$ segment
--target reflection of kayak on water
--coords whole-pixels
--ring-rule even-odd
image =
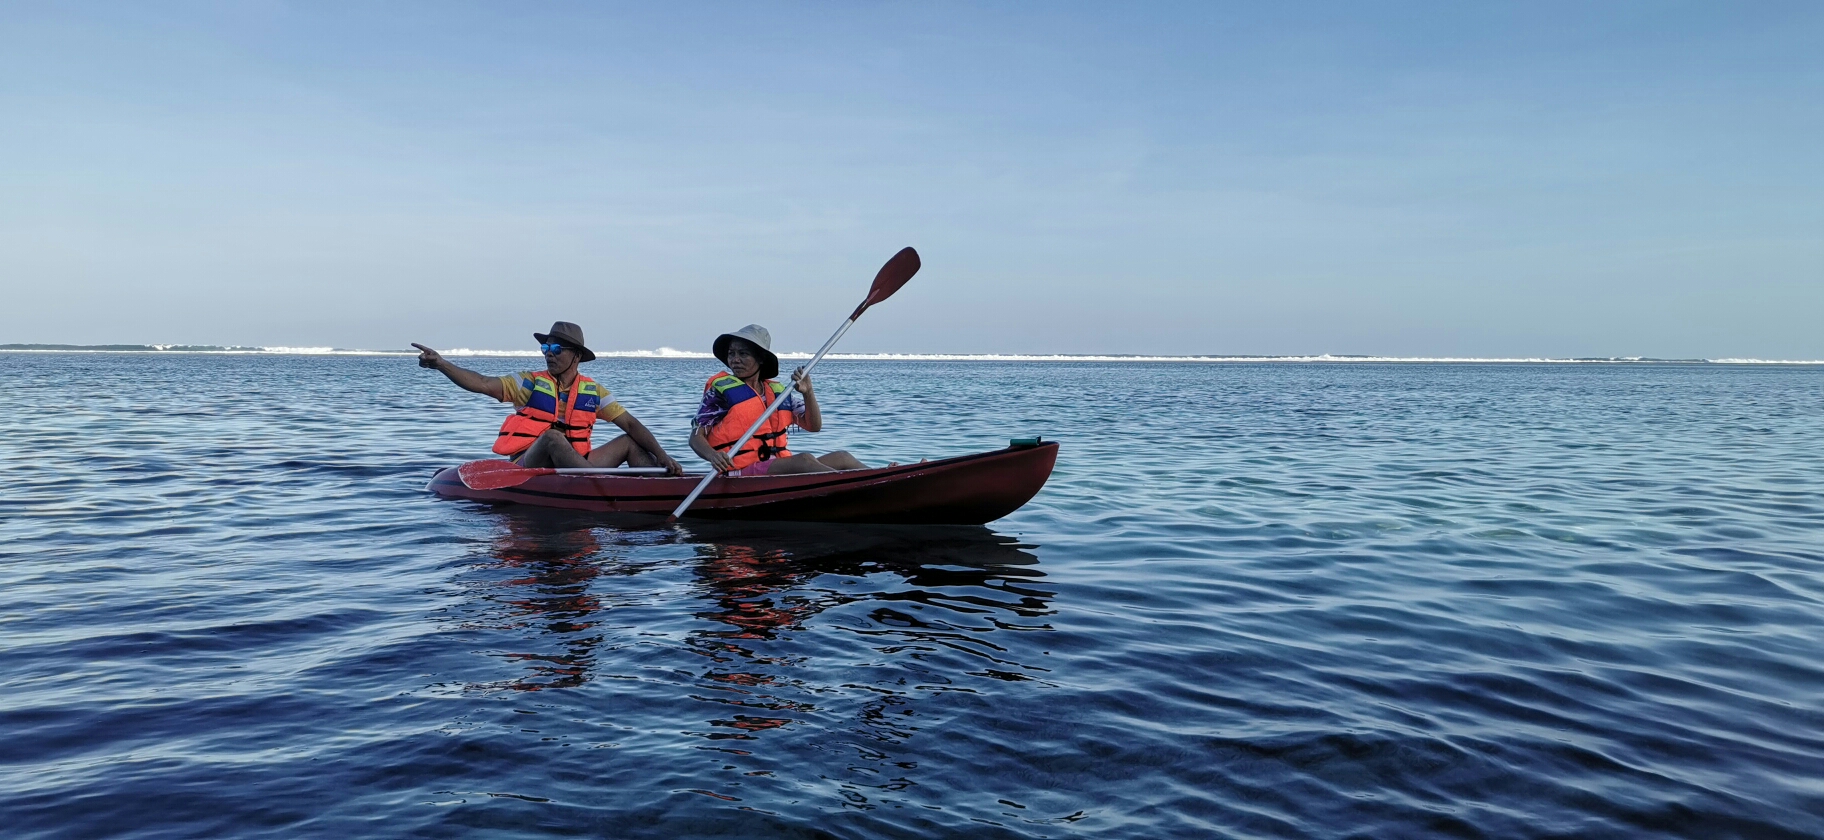
[[[902,524],[983,524],[1013,512],[1036,495],[1050,475],[1058,453],[1056,442],[1018,442],[1005,449],[926,462],[873,469],[770,476],[716,478],[690,508],[686,517],[754,520]],[[605,475],[539,475],[512,487],[480,491],[466,487],[454,467],[439,471],[427,488],[442,496],[494,503],[513,503],[603,512],[667,514],[696,486],[702,476],[657,477]]]
[[[912,645],[956,645],[994,630],[1043,627],[1057,592],[1045,586],[1034,546],[981,526],[828,525],[694,519],[678,527],[655,527],[655,518],[506,504],[483,515],[495,526],[493,540],[476,546],[457,579],[469,602],[448,614],[464,628],[491,628],[501,633],[489,652],[509,665],[502,678],[469,684],[474,689],[530,691],[574,687],[596,679],[617,632],[646,633],[607,617],[619,606],[646,602],[659,581],[677,582],[676,569],[688,570],[684,600],[702,599],[682,612],[695,617],[681,643],[705,655],[701,677],[711,684],[744,689],[725,703],[750,707],[735,715],[718,715],[710,725],[750,733],[790,723],[797,705],[773,706],[772,691],[794,692],[797,678],[782,678],[777,661],[755,646],[782,633],[796,631],[830,608],[867,616],[859,632]],[[629,579],[657,573],[641,583]],[[842,627],[859,629],[845,617]]]
[[[940,570],[971,569],[1016,577],[1043,577],[1034,567],[1040,562],[1033,544],[984,526],[960,525],[938,527],[860,524],[835,530],[815,523],[693,520],[680,526],[658,526],[650,516],[604,516],[591,512],[505,504],[489,512],[489,518],[505,529],[491,549],[497,557],[560,556],[569,560],[615,564],[628,548],[668,545],[692,547],[699,557],[727,550],[786,563],[800,564],[819,573],[861,575],[887,570],[906,576]]]

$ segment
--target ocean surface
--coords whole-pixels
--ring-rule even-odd
[[[6,434],[0,445],[0,833],[7,837],[1621,837],[1824,837],[1824,367],[1649,364],[1231,364],[828,361],[817,372],[827,431],[793,437],[796,449],[848,449],[872,464],[992,449],[1031,434],[1063,442],[1056,474],[1032,504],[984,529],[631,522],[437,499],[423,489],[435,469],[485,455],[505,410],[400,357],[0,352]],[[586,367],[682,457],[687,422],[713,361],[618,358]],[[504,374],[532,360],[472,357],[463,364]]]

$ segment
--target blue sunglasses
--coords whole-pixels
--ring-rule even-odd
[[[541,343],[540,346],[542,352],[547,355],[557,355],[568,349],[566,345],[554,342],[552,343]]]

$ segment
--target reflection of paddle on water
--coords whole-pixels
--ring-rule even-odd
[[[1025,618],[1049,615],[1051,593],[1031,586],[1043,576],[1028,548],[983,528],[949,529],[935,540],[928,537],[933,529],[847,528],[839,540],[820,527],[758,526],[691,527],[680,541],[692,543],[699,559],[694,568],[702,594],[715,608],[696,615],[723,627],[693,630],[686,644],[712,663],[702,675],[711,690],[692,698],[740,711],[708,720],[712,730],[701,735],[712,740],[753,740],[760,732],[785,726],[816,712],[817,692],[803,686],[804,662],[794,655],[769,653],[766,648],[784,643],[818,614],[859,604],[873,606],[863,627],[838,619],[849,630],[865,637],[888,637],[892,648],[925,647],[979,653],[978,648],[1001,650],[983,639],[1006,624],[999,619],[983,624],[962,616],[1003,611]],[[817,585],[822,577],[866,579],[884,572],[895,574],[916,588],[901,591],[859,590]],[[1001,679],[1026,679],[1003,667],[982,670]],[[943,609],[923,621],[910,615],[928,606]]]
[[[979,589],[960,595],[928,590],[894,594],[894,600],[908,599],[931,603],[984,602],[987,591],[1016,595],[1016,600],[999,602],[995,605],[1027,617],[1047,614],[1051,592],[1032,588],[1029,583],[1043,577],[1034,558],[1017,544],[983,529],[951,535],[949,540],[913,540],[908,532],[885,529],[854,529],[845,540],[806,541],[790,533],[758,534],[746,527],[741,542],[708,542],[704,528],[694,529],[693,537],[706,541],[696,544],[698,579],[722,609],[698,616],[738,628],[739,632],[697,631],[717,637],[771,639],[780,630],[796,629],[808,618],[830,607],[859,600],[879,599],[881,592],[846,595],[833,593],[801,594],[788,600],[776,599],[775,593],[804,589],[815,579],[825,575],[857,577],[892,571],[914,586]]]
[[[1040,561],[1029,551],[1035,547],[980,526],[932,526],[846,525],[837,530],[820,524],[784,522],[779,523],[694,521],[678,528],[679,542],[721,545],[742,545],[760,553],[781,552],[797,563],[817,563],[830,573],[847,564],[866,562],[899,569],[936,565],[968,566],[983,569],[1034,566]],[[1038,572],[1013,572],[1015,576],[1043,577]]]

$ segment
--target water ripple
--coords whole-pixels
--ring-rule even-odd
[[[12,416],[37,418],[0,447],[0,666],[4,815],[13,837],[597,835],[610,836],[1067,837],[1824,837],[1824,369],[1785,366],[1339,365],[831,361],[820,385],[831,429],[803,443],[882,462],[987,449],[1033,433],[1066,441],[1056,475],[1033,504],[986,530],[633,523],[437,500],[421,490],[434,469],[485,453],[501,411],[396,358],[366,357],[0,354]],[[608,360],[595,373],[677,450],[706,368],[694,360]],[[67,406],[67,381],[92,383],[113,402]],[[515,359],[473,360],[492,373],[514,369]]]

